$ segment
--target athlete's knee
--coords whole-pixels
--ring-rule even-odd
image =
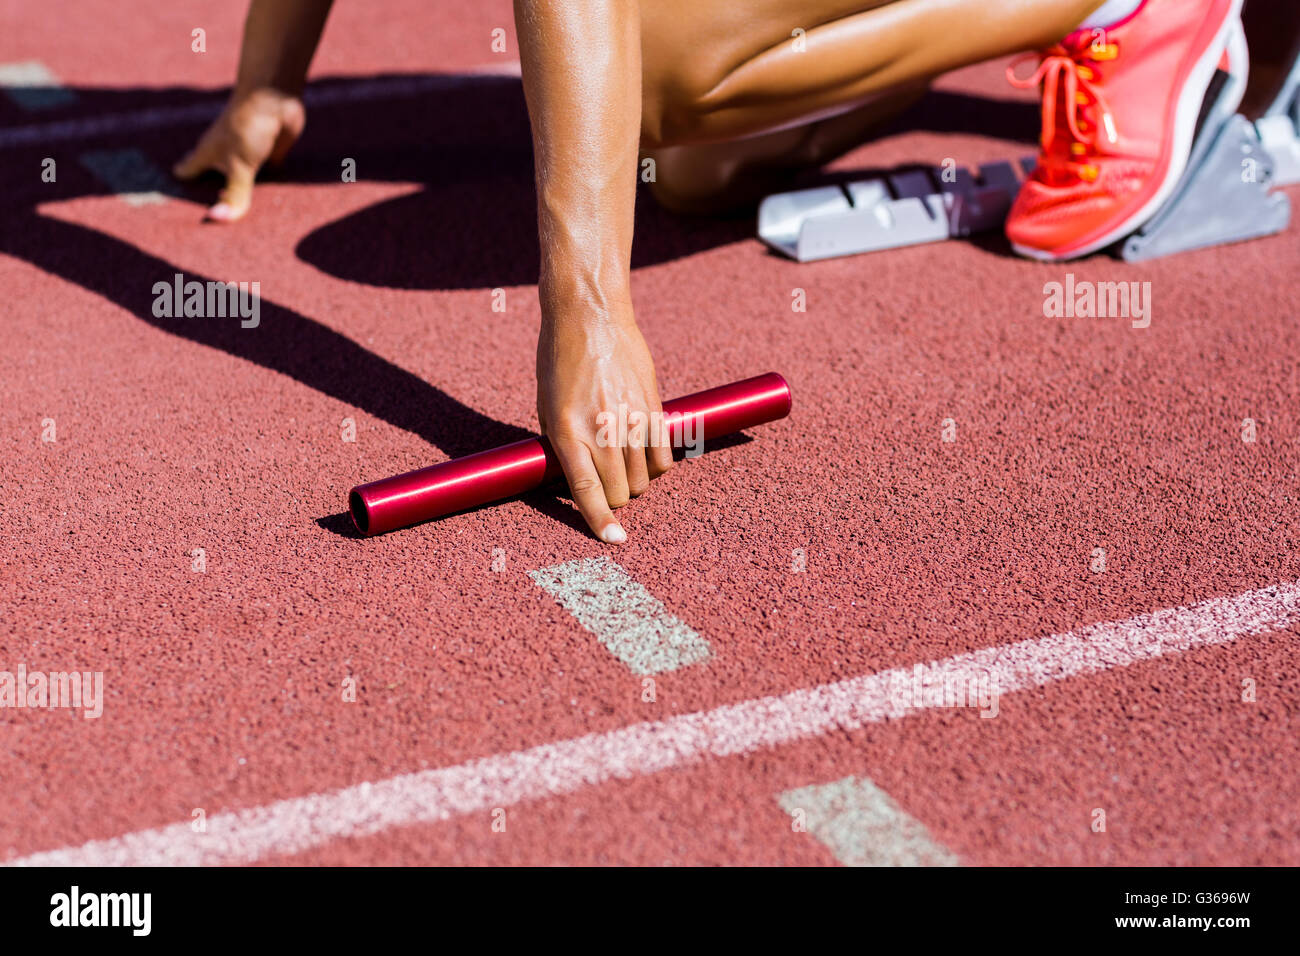
[[[682,214],[709,213],[713,206],[712,198],[725,190],[729,180],[726,171],[713,164],[705,163],[695,153],[699,150],[691,147],[665,147],[645,154],[642,159],[641,175],[659,204],[670,211]]]

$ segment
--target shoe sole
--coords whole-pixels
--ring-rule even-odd
[[[1054,250],[1045,250],[1012,243],[1013,250],[1024,256],[1042,261],[1063,261],[1082,257],[1111,245],[1134,232],[1155,215],[1174,190],[1186,169],[1203,101],[1218,64],[1235,30],[1240,30],[1240,14],[1243,0],[1233,0],[1215,36],[1191,70],[1180,94],[1175,114],[1173,156],[1164,178],[1155,194],[1139,210],[1105,233],[1081,246]],[[1234,111],[1244,90],[1244,83],[1235,84],[1237,102],[1230,106]]]

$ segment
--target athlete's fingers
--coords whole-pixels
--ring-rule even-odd
[[[282,162],[292,146],[301,135],[305,125],[305,112],[301,103],[296,100],[285,106],[280,130],[268,158],[268,162],[272,164],[278,164]]]
[[[606,492],[588,446],[576,441],[553,441],[553,447],[562,466],[575,504],[593,532],[601,540],[610,544],[620,544],[626,542],[626,533],[614,517],[606,499]]]
[[[630,499],[627,471],[622,447],[611,446],[604,448],[597,447],[591,454],[605,493],[606,502],[610,508],[617,509],[626,505]]]
[[[651,479],[657,478],[672,468],[673,464],[672,447],[664,433],[661,443],[651,444],[646,450],[648,473]]]
[[[285,157],[298,138],[297,134],[283,128],[278,135],[267,161],[269,165],[278,165],[282,163]]]
[[[630,437],[628,446],[625,450],[624,459],[625,470],[628,492],[631,497],[638,497],[648,489],[650,481],[650,477],[647,464],[647,450],[640,441]]]
[[[209,220],[220,222],[233,222],[243,217],[250,207],[256,170],[253,166],[239,159],[234,159],[229,164],[226,187],[220,192],[218,203],[208,210],[207,216]]]
[[[175,164],[172,169],[173,175],[180,179],[185,180],[193,179],[212,167],[211,154],[212,150],[208,145],[209,139],[205,136],[190,152]]]

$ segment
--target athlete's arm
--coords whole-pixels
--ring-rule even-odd
[[[629,282],[641,110],[640,7],[634,0],[514,0],[523,79],[533,131],[541,261],[539,284],[542,318],[537,357],[539,419],[565,470],[575,503],[594,532],[608,543],[622,542],[625,533],[611,513],[672,465],[669,447],[631,443],[626,447],[601,447],[597,417],[602,412],[646,415],[661,411],[652,359],[634,320]]]

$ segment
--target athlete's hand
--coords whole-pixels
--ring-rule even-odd
[[[583,315],[550,315],[544,318],[537,352],[538,412],[541,425],[563,467],[575,503],[593,532],[605,543],[621,544],[627,535],[611,512],[647,490],[650,480],[666,472],[674,462],[664,431],[650,426],[660,421],[661,407],[651,355],[628,309],[625,316],[594,321]],[[629,423],[624,437],[618,423],[621,415]]]
[[[211,169],[225,175],[226,183],[216,204],[207,211],[207,219],[220,222],[233,222],[243,217],[250,207],[255,176],[264,164],[280,162],[300,135],[305,124],[305,112],[301,99],[273,89],[259,89],[247,94],[236,93],[190,153],[173,167],[173,174],[187,181]]]

